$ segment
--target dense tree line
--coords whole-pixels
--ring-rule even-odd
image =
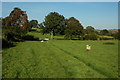
[[[95,28],[91,26],[87,26],[86,28],[83,27],[79,20],[78,20],[74,17],[69,17],[71,18],[67,19],[62,15],[58,14],[60,13],[55,12],[51,12],[46,16],[45,17],[44,22],[43,22],[39,24],[37,20],[34,20],[28,21],[26,12],[21,10],[22,9],[16,8],[15,7],[13,11],[12,11],[8,17],[2,19],[3,36],[4,38],[5,39],[9,41],[16,41],[16,40],[18,41],[24,38],[25,38],[26,34],[28,31],[32,31],[32,28],[39,28],[41,33],[44,35],[45,34],[50,34],[52,40],[53,36],[58,35],[63,35],[65,39],[71,39],[69,40],[73,39],[86,40],[96,40],[101,39],[99,40],[108,39],[113,39],[111,38],[107,38],[102,36],[112,36],[116,39],[120,39],[120,31],[117,31],[119,32],[112,34],[114,33],[112,33],[106,29],[102,30],[95,30]]]
[[[39,27],[43,30],[41,31],[44,35],[45,33],[49,33],[52,35],[50,36],[55,36],[57,34],[64,35],[65,39],[73,39],[88,40],[96,40],[100,39],[101,40],[108,39],[112,39],[114,38],[102,37],[99,36],[112,36],[116,39],[119,39],[119,37],[118,33],[114,34],[109,31],[106,29],[101,30],[99,31],[95,30],[95,28],[91,26],[87,26],[85,30],[84,28],[79,21],[80,20],[75,19],[77,18],[71,17],[68,19],[67,19],[62,15],[58,14],[60,13],[54,12],[52,12],[50,13],[45,17],[45,21],[39,25],[42,25]]]

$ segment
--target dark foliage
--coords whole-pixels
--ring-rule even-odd
[[[100,35],[109,35],[111,33],[106,29],[100,31]]]
[[[6,40],[11,41],[21,41],[23,36],[26,34],[26,31],[20,27],[14,26],[4,26],[3,29],[3,35]]]
[[[17,41],[22,41],[22,37],[27,33],[28,29],[28,23],[27,16],[26,12],[21,10],[22,9],[17,8],[13,8],[15,9],[10,13],[10,15],[2,20],[2,30],[3,28],[2,33],[4,34],[2,34],[4,39],[8,41],[9,42],[10,41],[14,41],[12,42]]]
[[[120,30],[118,30],[118,32],[113,34],[112,36],[116,39],[120,40]]]
[[[95,34],[88,34],[84,36],[84,40],[97,40],[98,38],[99,37]]]
[[[65,20],[64,16],[63,16],[56,12],[52,12],[45,17],[45,22],[43,22],[45,26],[46,30],[45,28],[43,32],[47,32],[51,33],[52,36],[52,33],[54,37],[57,33],[62,34],[64,34],[65,26]]]
[[[35,41],[39,41],[39,38],[37,37],[35,37],[31,35],[25,35],[25,36],[21,38],[24,40]]]
[[[111,42],[107,42],[102,44],[109,45],[115,45],[115,43]]]
[[[98,38],[101,40],[113,40],[115,38],[103,37]]]
[[[36,20],[32,20],[28,23],[29,27],[29,31],[31,31],[32,27],[34,27],[38,28],[38,21]]]
[[[66,26],[65,35],[65,39],[74,39],[75,38],[82,39],[84,34],[84,30],[83,27],[78,20],[73,17],[72,17],[66,20]]]
[[[2,20],[2,25],[7,26],[15,26],[20,27],[25,30],[28,31],[28,18],[26,12],[27,11],[23,11],[19,8],[14,8],[13,12],[12,10],[10,14],[10,15]]]
[[[6,48],[13,47],[16,45],[12,42],[8,41],[4,39],[2,39],[2,48]]]
[[[86,29],[86,34],[95,34],[95,29],[91,26],[87,26]]]

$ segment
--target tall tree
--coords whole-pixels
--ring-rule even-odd
[[[85,32],[84,39],[87,40],[97,40],[98,36],[97,34],[98,34],[96,30],[95,31],[94,27],[90,26],[87,26]]]
[[[118,29],[118,32],[117,32],[113,34],[112,34],[114,38],[120,40],[120,29]]]
[[[66,20],[66,26],[67,24],[65,32],[65,37],[68,39],[72,39],[74,37],[78,37],[76,38],[82,39],[83,35],[84,35],[84,31],[83,27],[79,21],[73,17],[70,18]]]
[[[90,34],[95,32],[95,31],[94,27],[90,26],[87,26],[86,29],[86,34]]]
[[[2,20],[2,25],[3,33],[3,37],[7,39],[8,40],[19,40],[28,30],[28,20],[27,16],[26,11],[23,11],[19,8],[14,8],[13,12],[12,10],[10,14],[10,15]]]
[[[44,24],[46,28],[50,33],[51,35],[51,39],[52,37],[53,36],[57,33],[63,32],[62,31],[65,26],[65,20],[64,16],[59,14],[60,13],[54,12],[52,12],[48,14],[45,18]]]
[[[91,26],[87,26],[86,29],[93,30],[95,30],[94,27]]]
[[[45,27],[43,23],[40,23],[39,25],[41,30],[39,31],[44,35],[45,33],[49,33],[49,32],[46,27]]]
[[[32,27],[38,27],[38,21],[36,20],[31,20],[29,23],[29,29],[30,31]]]
[[[106,29],[104,29],[100,31],[100,34],[103,35],[109,35],[110,32]]]
[[[26,11],[22,11],[20,8],[14,8],[14,10],[13,11],[12,10],[9,16],[3,19],[4,22],[3,22],[4,26],[18,26],[18,27],[21,27],[23,29],[27,31],[28,30],[28,17],[27,17]],[[5,23],[5,24],[4,23]]]

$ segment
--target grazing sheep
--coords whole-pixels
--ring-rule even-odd
[[[86,50],[89,51],[91,50],[91,46],[90,45],[86,45]]]
[[[48,38],[43,39],[46,41],[47,41],[50,39]]]
[[[40,42],[45,42],[43,40]]]

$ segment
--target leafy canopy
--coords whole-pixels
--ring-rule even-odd
[[[82,37],[84,33],[84,31],[83,27],[78,20],[73,17],[72,17],[66,20],[66,22],[67,26],[65,31],[66,37],[65,35],[66,38],[71,39],[74,37],[72,36],[79,38],[79,40],[81,36]]]
[[[63,16],[56,12],[52,12],[46,16],[45,19],[44,24],[48,31],[53,33],[54,36],[56,33],[60,33],[63,29],[65,26],[65,20],[64,16]]]

